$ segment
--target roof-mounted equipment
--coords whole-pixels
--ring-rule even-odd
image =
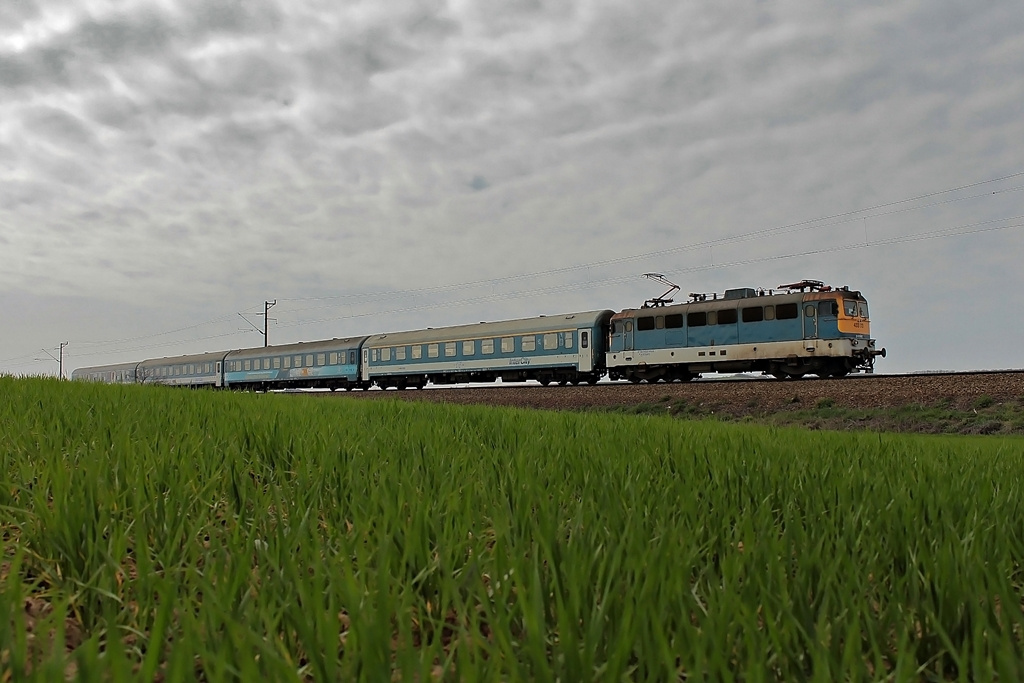
[[[680,287],[667,279],[664,275],[657,273],[644,273],[643,277],[653,280],[669,287],[669,289],[659,297],[646,300],[642,307],[643,308],[661,307],[673,303],[673,299],[668,297],[681,289]]]
[[[792,291],[795,290],[802,292],[806,289],[812,292],[817,291],[831,291],[832,287],[826,287],[822,281],[805,279],[795,283],[779,285],[778,289],[784,289]]]

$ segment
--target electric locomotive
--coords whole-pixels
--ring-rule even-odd
[[[721,299],[717,294],[691,294],[689,303],[670,305],[672,300],[662,297],[648,301],[642,308],[622,311],[611,318],[606,365],[610,380],[625,379],[632,381],[688,381],[708,372],[763,372],[781,379],[798,378],[811,374],[821,377],[842,377],[854,371],[872,372],[875,356],[885,356],[885,349],[876,350],[875,340],[871,338],[868,304],[861,292],[844,287],[833,289],[816,280],[804,280],[779,287],[780,292],[743,288],[727,290]]]

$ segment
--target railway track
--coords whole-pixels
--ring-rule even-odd
[[[706,412],[718,409],[734,413],[779,411],[815,405],[828,398],[834,405],[854,408],[895,407],[910,405],[944,405],[966,411],[983,398],[998,402],[1024,401],[1024,370],[1005,370],[906,374],[898,375],[856,375],[841,379],[780,380],[760,377],[728,378],[680,383],[632,384],[623,382],[603,383],[593,386],[488,385],[439,387],[416,391],[370,391],[319,395],[324,396],[344,395],[367,400],[393,399],[431,401],[444,403],[498,405],[560,410],[618,407],[661,402],[699,406]]]

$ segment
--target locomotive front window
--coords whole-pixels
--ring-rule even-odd
[[[858,302],[858,310],[859,316],[865,319],[869,318],[868,310],[868,306],[866,302]]]
[[[857,316],[858,309],[857,302],[853,300],[844,300],[843,302],[845,315],[849,317],[853,317]]]

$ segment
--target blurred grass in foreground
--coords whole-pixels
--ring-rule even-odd
[[[608,414],[563,414],[489,408],[219,393],[0,378],[0,680],[80,678],[84,680],[601,680],[1018,680],[1024,673],[1022,440],[819,432]]]

